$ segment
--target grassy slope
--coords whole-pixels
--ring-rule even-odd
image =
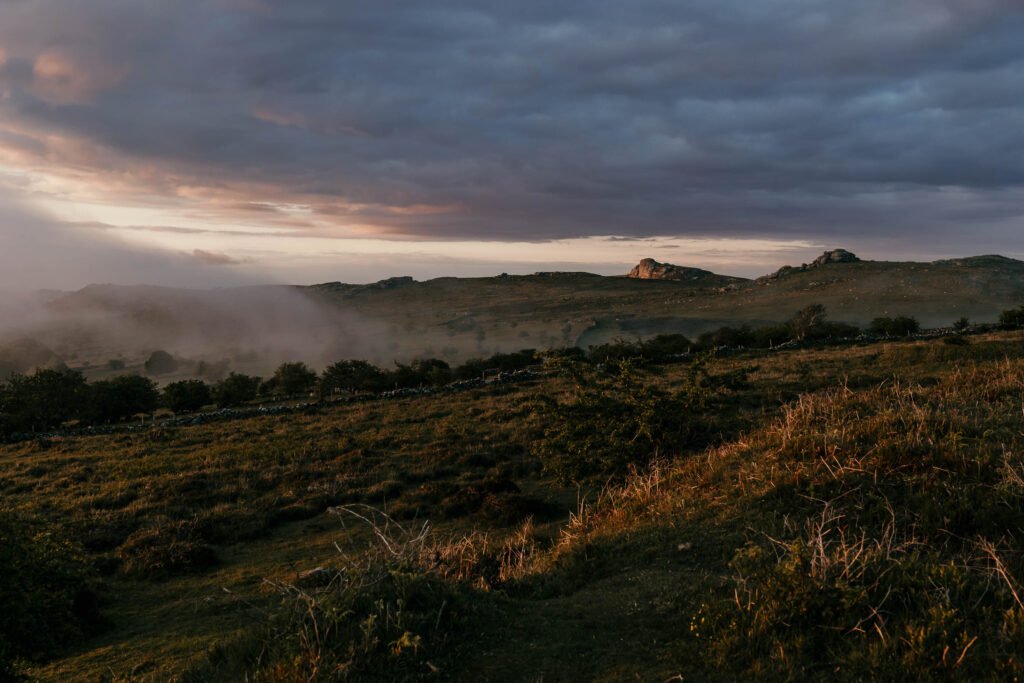
[[[893,438],[903,429],[893,396],[874,388],[897,374],[938,410],[963,409],[962,461],[1007,445],[1019,414],[1019,364],[999,365],[1001,358],[1024,356],[1019,334],[991,336],[968,347],[927,344],[890,344],[721,360],[715,371],[751,367],[753,386],[736,396],[739,409],[722,446],[607,493],[599,503],[593,490],[586,515],[564,524],[577,495],[540,476],[530,446],[547,418],[534,401],[539,391],[557,396],[563,387],[557,380],[492,392],[331,408],[319,414],[283,419],[264,418],[150,434],[92,438],[5,447],[0,453],[0,489],[5,503],[35,513],[87,537],[100,561],[113,567],[142,559],[124,551],[125,540],[140,529],[167,529],[184,520],[199,530],[188,542],[215,546],[221,563],[165,578],[111,575],[105,610],[112,628],[35,673],[45,680],[165,680],[203,656],[205,650],[256,623],[270,597],[261,579],[292,580],[296,572],[326,563],[337,553],[333,542],[356,548],[367,539],[366,529],[343,527],[324,511],[328,505],[360,501],[388,507],[398,517],[434,518],[442,533],[464,534],[475,527],[501,538],[543,500],[555,510],[537,535],[552,542],[525,574],[495,595],[502,616],[479,625],[444,674],[464,680],[667,680],[674,676],[729,679],[729,630],[720,628],[715,645],[693,636],[693,620],[705,605],[727,602],[734,588],[730,558],[752,538],[794,536],[782,517],[821,513],[808,499],[833,497],[865,485],[852,477],[838,489],[818,460],[800,461],[843,424],[857,437],[855,420],[876,405],[887,418],[873,423],[840,454],[863,459],[872,439]],[[786,447],[778,418],[782,403],[841,384],[865,402],[844,404],[842,395],[804,400],[836,411],[781,414],[804,430],[803,447]],[[460,499],[459,491],[494,480],[513,480],[524,492],[487,504]],[[976,411],[988,398],[976,392],[1002,378],[1003,388],[996,411]],[[753,670],[784,672],[793,663],[764,655]],[[997,419],[1011,430],[991,439],[984,436],[986,424]],[[677,366],[653,381],[673,386],[685,371]],[[791,488],[786,497],[772,497],[783,483]],[[900,481],[883,463],[875,468]]]

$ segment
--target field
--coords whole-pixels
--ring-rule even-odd
[[[955,345],[938,340],[739,354],[614,372],[564,366],[530,382],[465,392],[321,407],[300,415],[256,418],[123,434],[25,442],[0,449],[0,491],[5,509],[75,543],[96,572],[100,617],[81,638],[22,666],[38,680],[235,680],[436,679],[513,681],[864,678],[1004,679],[1022,674],[1024,569],[1019,538],[1024,520],[1023,460],[1024,344],[1020,333],[996,333]]]

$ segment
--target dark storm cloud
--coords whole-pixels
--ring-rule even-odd
[[[324,216],[372,225],[382,232],[417,236],[537,239],[596,234],[670,234],[911,239],[926,231],[968,246],[987,239],[1024,249],[1020,201],[1024,175],[1024,18],[1019,0],[770,0],[492,2],[474,1],[364,3],[304,0],[273,1],[10,0],[0,3],[0,148],[26,165],[71,164],[161,193],[200,188],[235,207],[256,192],[270,201],[308,204]]]

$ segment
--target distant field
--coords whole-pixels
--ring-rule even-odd
[[[1021,673],[1024,606],[1015,601],[1024,580],[1020,541],[1024,368],[1024,336],[1000,332],[953,346],[940,340],[749,354],[630,371],[629,380],[589,372],[458,394],[325,407],[309,413],[119,435],[26,442],[0,448],[0,492],[4,508],[41,521],[80,544],[101,573],[101,612],[107,626],[31,672],[42,680],[239,680],[243,671],[260,667],[262,680],[307,680],[310,655],[285,631],[274,638],[283,650],[252,645],[278,625],[284,585],[301,584],[300,573],[381,557],[371,527],[332,506],[370,505],[411,530],[431,520],[430,552],[405,549],[400,571],[402,594],[424,585],[423,620],[402,622],[417,646],[324,644],[320,656],[366,667],[358,678],[464,680],[702,680],[706,679],[894,676],[893,671],[974,680]],[[690,406],[642,435],[650,416],[642,406]],[[596,418],[594,433],[566,432],[566,415]],[[575,459],[601,455],[591,477],[573,475]],[[331,588],[306,588],[326,602]],[[804,616],[792,611],[803,604],[819,612]],[[321,670],[311,681],[344,676]],[[591,445],[572,456],[581,438]],[[929,586],[943,586],[946,603]],[[614,430],[631,424],[636,436]]]

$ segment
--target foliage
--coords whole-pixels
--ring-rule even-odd
[[[672,456],[700,442],[707,434],[708,429],[702,415],[707,397],[693,376],[685,388],[674,391],[666,391],[645,380],[628,361],[614,365],[606,374],[577,367],[575,377],[575,385],[568,401],[560,401],[547,397],[542,398],[543,410],[551,413],[553,419],[537,446],[546,470],[564,482],[582,482],[624,476],[633,468],[643,466],[655,459]]]
[[[1024,305],[1017,308],[1002,311],[999,316],[998,323],[1003,329],[1017,329],[1024,326]]]
[[[894,317],[878,317],[872,320],[867,330],[871,334],[881,336],[906,336],[918,333],[921,328],[919,323],[915,318],[907,316],[898,316]]]
[[[470,589],[445,578],[445,549],[432,549],[429,525],[406,530],[389,518],[374,530],[381,543],[367,554],[339,557],[340,567],[320,568],[308,581],[274,583],[281,601],[264,631],[216,652],[208,661],[186,674],[185,681],[241,679],[257,682],[398,681],[442,678],[453,663],[458,639],[473,612]]]
[[[737,328],[724,326],[715,330],[702,333],[698,339],[698,343],[702,349],[713,349],[719,347],[740,347],[753,346],[756,338],[754,333],[748,325]]]
[[[5,385],[0,386],[0,432],[43,430],[54,427],[79,416],[88,401],[89,388],[83,375],[77,371],[65,369],[40,369],[29,375],[12,375]]]
[[[271,380],[273,384],[273,393],[291,395],[309,392],[316,384],[318,375],[303,362],[287,362],[280,365],[276,370]]]
[[[162,402],[164,406],[175,412],[194,412],[209,404],[212,400],[212,394],[209,385],[200,380],[185,380],[168,384],[163,388]]]
[[[687,354],[692,350],[693,342],[682,334],[661,334],[643,342],[642,347],[643,356],[654,362],[666,362],[676,356]]]
[[[498,370],[504,372],[509,372],[523,369],[540,361],[535,349],[526,349],[516,352],[495,354],[487,358],[471,359],[452,370],[452,378],[456,380],[463,380],[479,377],[488,370]]]
[[[159,375],[172,373],[177,371],[179,367],[178,361],[169,353],[163,350],[156,350],[151,353],[144,365],[146,373],[150,375]]]
[[[212,394],[218,406],[225,407],[237,406],[254,400],[257,396],[261,382],[261,378],[232,372],[227,377],[216,384],[213,389]]]
[[[118,557],[121,562],[121,569],[127,575],[143,578],[165,578],[172,575],[209,568],[218,562],[214,549],[202,541],[197,519],[162,523],[133,532],[118,549]]]
[[[348,391],[352,392],[367,391],[380,391],[385,385],[385,374],[377,367],[363,360],[343,360],[329,366],[324,370],[320,382],[321,391],[327,394],[337,391]]]
[[[789,325],[783,324],[778,324],[759,327],[753,331],[753,341],[752,345],[759,348],[772,348],[777,345],[790,341],[792,337],[792,331]]]
[[[111,379],[94,382],[89,385],[90,402],[85,414],[90,421],[99,423],[106,422],[115,422],[142,413],[150,413],[158,406],[160,396],[156,384],[148,378],[130,375],[126,375]]]
[[[51,655],[96,625],[98,618],[95,577],[90,565],[76,546],[51,532],[39,529],[34,521],[7,511],[0,511],[0,602],[3,612],[0,622],[0,681],[15,674],[11,666],[14,659],[36,660]]]
[[[820,304],[811,304],[797,311],[788,323],[794,340],[801,341],[819,334],[825,323],[827,316],[825,307]]]
[[[451,381],[452,375],[449,364],[442,360],[434,358],[418,359],[409,364],[395,363],[396,368],[385,374],[387,385],[396,388],[412,388],[422,386],[442,386]]]

